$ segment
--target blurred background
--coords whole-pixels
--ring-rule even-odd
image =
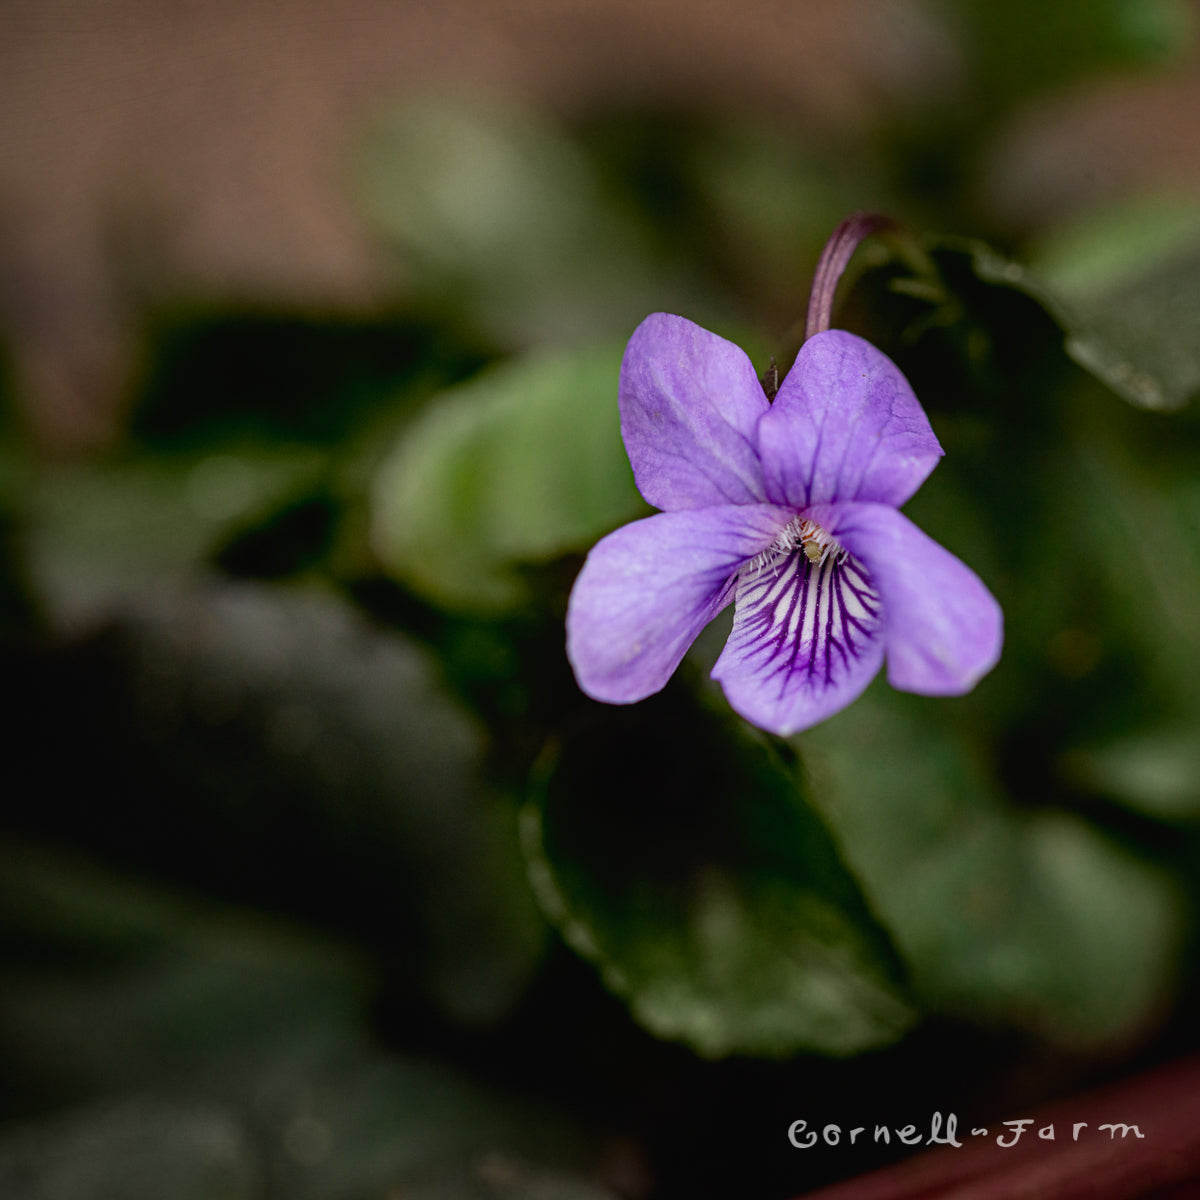
[[[0,682],[0,1195],[23,1198],[664,1200],[707,1195],[785,1199],[898,1158],[901,1145],[799,1155],[786,1141],[791,1121],[907,1124],[949,1107],[980,1123],[1192,1050],[1200,803],[1200,262],[1200,6],[1188,0],[707,0],[449,0],[445,3],[5,0],[0,12]],[[563,612],[581,557],[603,533],[644,514],[618,436],[615,382],[625,339],[650,311],[676,311],[786,366],[821,245],[840,219],[859,208],[896,216],[908,231],[865,246],[844,286],[838,323],[873,338],[913,380],[948,456],[906,511],[982,575],[1007,613],[1005,660],[969,698],[898,697],[879,682],[847,713],[788,742],[760,737],[731,715],[707,674],[723,640],[715,627],[662,695],[623,711],[582,698],[563,655]]]

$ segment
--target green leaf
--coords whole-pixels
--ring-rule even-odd
[[[1157,64],[1182,50],[1188,42],[1193,23],[1190,8],[1179,0],[1007,0],[1000,5],[990,0],[944,0],[941,6],[965,36],[965,49],[978,77],[978,85],[991,102],[1020,99],[1027,93],[1060,88],[1090,74]]]
[[[605,188],[591,160],[545,116],[493,104],[485,107],[425,100],[397,107],[378,122],[363,148],[359,178],[365,213],[396,253],[410,286],[466,313],[485,330],[509,344],[547,343],[625,327],[650,308],[656,288],[661,296],[661,269],[651,260],[643,231]]]
[[[238,443],[330,445],[355,437],[383,411],[394,412],[398,401],[424,396],[477,370],[492,353],[449,321],[435,322],[406,310],[393,310],[376,317],[201,309],[170,311],[157,317],[151,326],[147,358],[129,422],[139,444],[193,453]]]
[[[1161,817],[1182,815],[1183,791],[1200,784],[1192,757],[1174,743],[1200,719],[1200,681],[1193,665],[1200,654],[1200,491],[1194,474],[1200,440],[1194,409],[1168,418],[1130,405],[1064,358],[1059,330],[1026,291],[979,282],[962,251],[941,249],[933,254],[948,286],[943,310],[962,304],[957,323],[933,328],[903,365],[930,411],[947,457],[905,509],[916,523],[978,570],[1005,609],[1007,624],[1003,663],[966,705],[953,706],[981,728],[1004,729],[1014,752],[1004,771],[1030,786],[1025,800],[1077,804],[1080,790]],[[1099,280],[1125,268],[1111,245],[1068,255],[1082,279]]]
[[[1062,767],[1065,776],[1075,784],[1091,793],[1107,797],[1159,820],[1192,823],[1200,816],[1200,750],[1194,727],[1146,731],[1106,743],[1070,750],[1063,756]]]
[[[499,612],[520,605],[526,594],[517,566],[587,549],[595,539],[620,524],[649,511],[638,496],[620,436],[616,393],[621,351],[614,347],[537,354],[491,369],[474,380],[438,398],[406,432],[379,472],[373,496],[373,542],[381,560],[392,575],[434,602],[456,610],[479,613]]]
[[[1077,217],[1041,237],[1029,259],[1041,280],[1066,297],[1112,293],[1146,270],[1156,268],[1200,242],[1200,214],[1193,200],[1152,195],[1105,205]]]
[[[103,619],[114,608],[167,578],[178,580],[197,573],[214,550],[258,516],[319,488],[328,471],[327,457],[318,450],[291,445],[235,444],[210,452],[184,455],[138,456],[88,464],[55,464],[28,471],[25,487],[27,538],[32,586],[54,618],[69,625]]]
[[[903,697],[876,685],[850,709],[797,739],[813,778],[812,800],[832,829],[866,895],[895,939],[919,997],[933,1009],[977,1022],[1024,1028],[1069,1044],[1093,1045],[1137,1031],[1158,1014],[1170,995],[1183,933],[1181,900],[1168,877],[1077,818],[1048,810],[1016,810],[993,778],[979,743],[954,733],[934,717],[933,706],[948,702]]]
[[[140,727],[172,730],[154,749],[168,754],[167,770],[204,781],[191,798],[211,824],[222,815],[248,847],[238,856],[250,887],[270,873],[258,863],[274,841],[276,862],[292,847],[295,876],[302,878],[312,857],[322,862],[331,902],[354,929],[383,937],[402,957],[411,976],[442,1011],[463,1022],[495,1020],[512,1007],[540,961],[546,932],[524,885],[512,801],[489,786],[482,766],[486,734],[448,694],[424,648],[397,633],[372,627],[340,597],[317,590],[234,585],[145,601],[134,616],[136,700]],[[164,677],[169,698],[174,687],[174,712],[162,713]],[[282,838],[277,824],[290,813],[293,830]],[[214,745],[206,728],[215,725],[227,734]],[[296,877],[285,889],[296,894]]]
[[[414,1032],[393,1024],[389,1033],[421,1048],[409,1058],[381,1049],[374,1034],[382,971],[362,948],[299,925],[122,876],[86,857],[6,838],[0,840],[0,931],[6,952],[0,967],[0,1035],[7,1112],[35,1109],[36,1118],[0,1129],[0,1195],[28,1200],[88,1200],[112,1196],[178,1197],[182,1200],[261,1199],[265,1182],[289,1200],[336,1200],[399,1193],[417,1198],[543,1196],[550,1200],[610,1200],[610,1193],[587,1178],[597,1160],[597,1149],[566,1115],[428,1057],[424,1022]]]
[[[1153,199],[1090,216],[1046,243],[1034,263],[1037,277],[1076,323],[1068,328],[1067,352],[1130,401],[1150,409],[1180,408],[1200,394],[1200,216],[1192,203],[1176,204]]]
[[[1051,261],[1053,270],[1045,276],[1004,257],[982,243],[946,242],[943,253],[968,255],[973,271],[987,284],[1019,290],[1042,304],[1063,329],[1067,354],[1112,390],[1138,407],[1170,411],[1187,405],[1200,391],[1200,230],[1193,224],[1175,227],[1180,237],[1170,253],[1144,258],[1115,251],[1103,262],[1072,262],[1062,255]],[[1093,256],[1096,252],[1085,246],[1079,254]]]
[[[307,916],[385,947],[418,999],[458,1022],[487,1024],[511,1010],[540,962],[547,932],[526,885],[512,798],[490,785],[484,772],[485,733],[447,693],[426,650],[399,634],[373,627],[340,597],[312,588],[211,583],[161,588],[126,601],[100,638],[65,652],[22,684],[29,698],[14,727],[12,768],[40,781],[37,789],[11,789],[10,807],[28,827],[81,842],[152,871],[234,899]],[[58,757],[47,742],[49,729],[71,728],[75,753]]]
[[[803,264],[815,264],[827,236],[863,194],[868,166],[865,155],[821,154],[812,144],[797,138],[792,128],[763,121],[760,113],[753,118],[725,114],[693,131],[678,131],[669,151],[681,159],[681,192],[692,199],[694,210],[677,229],[677,235],[691,239],[687,249],[693,260],[712,263],[709,269],[728,281],[729,290],[753,299],[758,311],[776,314],[803,311],[808,289]],[[677,221],[678,200],[662,215],[665,222]],[[660,162],[664,151],[655,147]]]
[[[1200,491],[1194,470],[1200,443],[1194,410],[1167,420],[1121,406],[1085,403],[1082,397],[1072,413],[1079,434],[1054,457],[1059,477],[1053,512],[1045,517],[1045,569],[1073,582],[1074,612],[1058,613],[1059,631],[1051,644],[1060,672],[1076,670],[1095,699],[1109,708],[1108,717],[1095,723],[1078,722],[1060,756],[1059,770],[1071,787],[1126,806],[1156,820],[1179,822],[1200,813],[1200,758],[1195,731],[1200,718],[1200,680],[1195,669],[1200,644]],[[1030,599],[1040,589],[1030,582],[1025,591]]]
[[[1192,424],[1176,417],[1172,428],[1145,429],[1146,415],[1131,413],[1129,423],[1106,420],[1104,411],[1080,412],[1078,424],[1088,421],[1087,434],[1074,440],[1060,455],[1060,538],[1073,537],[1071,557],[1087,564],[1094,578],[1093,604],[1103,603],[1108,620],[1103,632],[1105,654],[1127,653],[1137,664],[1145,686],[1149,683],[1195,716],[1200,713],[1200,682],[1192,666],[1200,654],[1200,613],[1194,601],[1200,589],[1200,491],[1194,477],[1195,452],[1200,446]],[[1149,445],[1151,432],[1176,448],[1182,460],[1174,463],[1166,445]]]
[[[143,1090],[183,1078],[222,1077],[257,1069],[265,1059],[285,1054],[298,1066],[361,1044],[365,1015],[378,987],[378,971],[359,948],[284,921],[123,877],[85,855],[8,837],[0,840],[0,925],[7,951],[0,973],[0,1045],[9,1079],[23,1082],[35,1095],[49,1087],[57,1098]]]
[[[685,1041],[706,1057],[739,1054],[779,1057],[806,1051],[846,1056],[895,1041],[915,1019],[897,980],[897,962],[822,824],[805,802],[796,774],[758,740],[681,698],[676,688],[633,709],[593,709],[589,720],[548,755],[521,821],[532,882],[546,912],[572,947],[597,965],[607,986],[626,1000],[635,1018],[659,1037]]]
[[[111,1200],[118,1197],[172,1196],[177,1200],[254,1200],[261,1195],[261,1168],[250,1129],[217,1106],[156,1098],[93,1106],[0,1136],[0,1188],[4,1195],[30,1200]]]

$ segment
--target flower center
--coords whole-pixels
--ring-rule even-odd
[[[809,561],[819,565],[828,557],[833,555],[836,563],[846,557],[846,550],[821,526],[812,520],[804,519],[798,523],[794,522],[795,532],[792,536],[797,539]]]
[[[774,543],[766,550],[760,553],[750,564],[751,570],[759,570],[800,549],[812,564],[819,566],[832,556],[835,565],[839,564],[848,556],[848,552],[818,523],[806,518],[796,517],[779,533]]]

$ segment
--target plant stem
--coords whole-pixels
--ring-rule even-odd
[[[857,212],[842,220],[825,245],[817,264],[807,313],[805,340],[830,328],[834,299],[838,283],[855,251],[862,241],[881,229],[894,228],[897,224],[892,218],[876,213]]]

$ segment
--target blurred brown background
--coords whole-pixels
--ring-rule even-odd
[[[515,97],[570,116],[623,106],[741,108],[792,122],[810,138],[861,132],[898,104],[953,104],[961,64],[935,9],[911,0],[751,0],[735,5],[706,0],[446,0],[442,3],[298,0],[246,5],[225,0],[6,0],[0,8],[0,337],[9,347],[15,384],[42,444],[65,449],[103,442],[120,407],[136,357],[139,312],[167,297],[360,312],[378,306],[395,286],[348,194],[347,168],[365,127],[385,103],[410,93]],[[1193,58],[1160,72],[1064,90],[1018,117],[1001,141],[985,203],[1013,227],[1070,214],[1100,194],[1154,188],[1200,195],[1200,64]]]

